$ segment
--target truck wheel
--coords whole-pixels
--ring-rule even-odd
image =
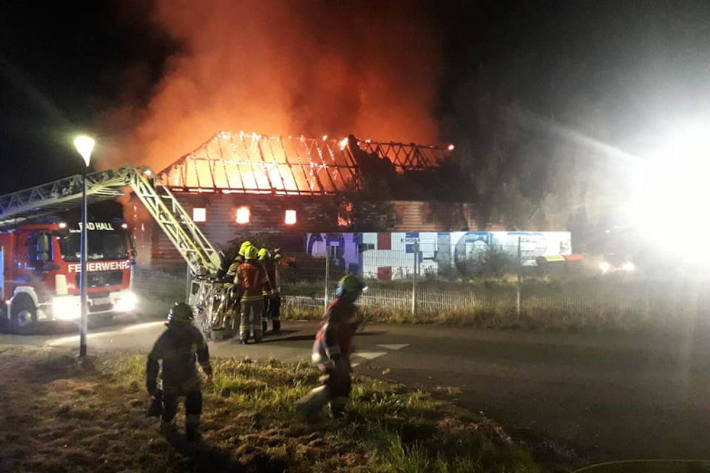
[[[18,332],[22,331],[31,325],[37,322],[37,311],[32,300],[26,296],[17,296],[11,305],[10,318],[10,328],[12,332]]]

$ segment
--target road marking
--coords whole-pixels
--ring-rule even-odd
[[[109,343],[112,343],[112,337],[118,336],[132,332],[148,330],[165,324],[161,321],[149,322],[136,324],[123,327],[119,327],[115,329],[96,333],[87,333],[87,340],[109,339]],[[79,339],[79,335],[71,335],[49,340],[45,342],[45,346],[61,346],[76,343]]]
[[[387,354],[386,352],[357,352],[353,355],[358,356],[364,358],[368,360],[372,360],[379,357],[383,356]]]
[[[410,345],[408,344],[379,344],[378,347],[384,348],[389,350],[393,350],[395,351],[400,350]]]

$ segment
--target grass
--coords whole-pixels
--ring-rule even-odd
[[[348,413],[344,420],[331,420],[324,416],[309,424],[297,421],[293,402],[317,384],[318,373],[311,365],[228,359],[216,360],[214,382],[204,387],[203,444],[195,449],[178,438],[164,438],[158,434],[156,421],[143,415],[148,402],[143,386],[144,357],[120,356],[104,359],[93,358],[80,365],[69,351],[0,346],[0,401],[4,405],[0,415],[0,471],[67,472],[109,472],[120,471],[163,472],[223,471],[296,472],[538,472],[543,470],[490,419],[470,413],[420,391],[409,391],[405,387],[357,376]]]

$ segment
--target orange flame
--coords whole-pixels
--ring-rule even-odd
[[[378,3],[375,17],[368,2],[286,2],[278,0],[156,0],[153,20],[157,26],[183,47],[166,62],[164,74],[147,106],[129,104],[111,114],[117,129],[131,130],[113,151],[113,164],[131,161],[161,170],[220,130],[257,129],[268,135],[316,136],[326,129],[329,134],[365,136],[384,141],[431,143],[437,141],[437,128],[432,112],[436,99],[439,47],[437,35],[424,16],[414,11],[405,0]]]

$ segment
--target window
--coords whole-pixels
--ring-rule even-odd
[[[88,248],[87,259],[90,261],[113,260],[123,260],[129,257],[126,233],[123,231],[114,231],[110,232],[98,231],[90,231],[88,237]],[[75,232],[62,236],[59,241],[62,258],[65,262],[76,262],[80,261],[80,232]]]
[[[193,221],[198,223],[201,222],[206,222],[206,208],[193,208],[192,211],[192,217]]]
[[[294,225],[297,221],[297,217],[296,210],[286,210],[285,213],[285,218],[284,220],[285,224],[290,225]]]
[[[240,224],[246,224],[250,222],[250,211],[249,207],[243,206],[244,207],[240,207],[237,209],[236,218],[236,222]]]
[[[52,261],[52,240],[49,234],[40,233],[36,233],[29,236],[27,241],[29,261],[36,265],[41,265],[49,261]]]
[[[353,206],[352,202],[340,202],[338,208],[337,225],[340,227],[348,227],[352,225],[352,220]]]

